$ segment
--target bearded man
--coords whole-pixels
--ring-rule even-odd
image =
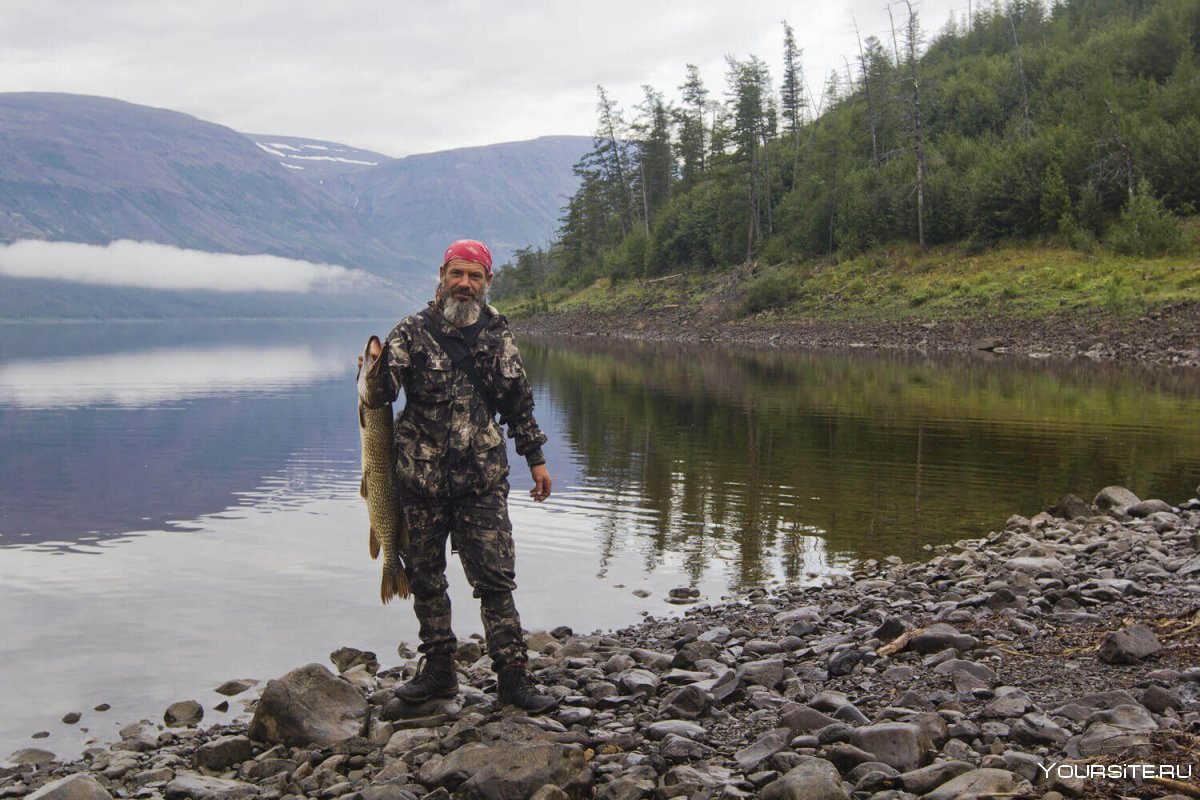
[[[534,420],[532,392],[507,320],[485,301],[492,278],[492,254],[482,242],[460,239],[444,252],[437,298],[422,312],[406,317],[395,326],[380,349],[384,360],[377,379],[367,385],[363,403],[372,408],[395,400],[402,388],[407,402],[394,425],[397,452],[396,477],[411,536],[405,560],[413,595],[423,656],[417,676],[395,691],[402,700],[415,703],[438,697],[454,697],[459,689],[453,658],[456,648],[445,573],[447,537],[458,553],[466,576],[480,602],[487,649],[498,677],[499,700],[536,713],[555,709],[556,701],[538,690],[526,668],[527,653],[512,593],[515,588],[515,553],[507,507],[509,467],[500,425],[505,425],[533,475],[532,498],[540,503],[550,495],[552,482],[541,449],[547,438]]]

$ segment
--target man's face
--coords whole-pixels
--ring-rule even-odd
[[[440,295],[444,315],[455,327],[466,327],[474,324],[479,318],[490,279],[482,265],[456,258],[443,267]]]
[[[466,260],[456,258],[443,267],[442,274],[442,296],[459,300],[478,300],[482,298],[491,283],[483,266]]]

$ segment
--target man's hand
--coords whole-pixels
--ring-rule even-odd
[[[534,488],[530,490],[530,495],[534,501],[539,502],[544,501],[551,493],[552,479],[545,464],[541,464],[530,468],[532,477],[534,482]]]

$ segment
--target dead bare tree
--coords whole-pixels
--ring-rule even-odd
[[[906,47],[910,71],[912,88],[910,105],[916,160],[916,185],[917,207],[918,242],[922,250],[926,249],[924,225],[924,190],[926,163],[920,101],[920,84],[918,72],[917,51],[920,35],[917,17],[911,0],[904,0],[909,16],[905,31]]]
[[[1008,12],[1014,45],[1014,49],[1022,93],[1023,131],[1025,140],[1031,139],[1031,125],[1027,82],[1015,22],[1016,6],[1010,3]]]
[[[861,34],[857,22],[856,17],[852,15],[860,56],[861,77],[863,90],[866,100],[872,148],[871,163],[873,167],[879,167],[877,124],[867,61],[863,48]]]

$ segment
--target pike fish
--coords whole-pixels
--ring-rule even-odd
[[[408,544],[408,528],[401,510],[395,480],[396,455],[393,434],[393,411],[391,402],[375,409],[368,408],[362,401],[367,379],[378,375],[384,358],[371,355],[372,344],[379,344],[379,339],[372,335],[364,351],[358,374],[358,411],[362,456],[362,478],[360,494],[366,500],[370,524],[369,547],[372,560],[382,555],[381,601],[386,604],[394,597],[407,598],[411,594],[403,560]]]

